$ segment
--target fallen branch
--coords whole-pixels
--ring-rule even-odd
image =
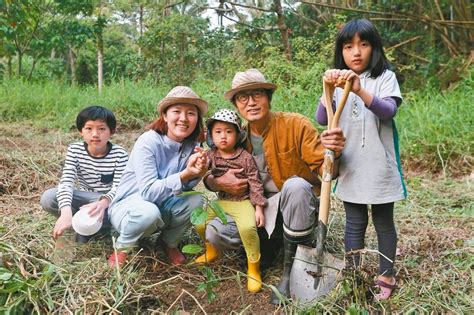
[[[182,291],[180,294],[170,306],[166,311],[165,314],[169,313],[169,312],[172,308],[179,300],[184,293],[188,294],[195,302],[202,311],[204,314],[208,314],[206,312],[198,301],[194,296],[184,289],[182,289]]]
[[[420,36],[416,36],[410,39],[404,41],[388,48],[385,50],[388,51],[394,49],[411,42],[417,40],[417,39],[421,38],[421,34]]]

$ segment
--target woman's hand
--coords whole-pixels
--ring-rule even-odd
[[[206,166],[207,162],[207,156],[203,150],[202,151],[198,149],[196,153],[192,154],[188,160],[187,164],[186,169],[181,172],[180,175],[182,182],[188,182],[196,178],[201,177],[205,174],[207,170]]]
[[[206,152],[203,148],[199,147],[195,147],[194,152],[198,154],[198,158],[196,162],[196,166],[199,168],[204,168],[207,172],[207,165],[208,161]]]
[[[341,128],[335,128],[327,130],[326,130],[321,133],[321,142],[325,148],[326,148],[333,151],[338,155],[341,153],[344,147],[345,143],[345,138],[343,132]]]
[[[265,224],[265,220],[263,208],[262,206],[257,205],[256,208],[255,214],[256,222],[256,226],[259,227],[263,227]]]

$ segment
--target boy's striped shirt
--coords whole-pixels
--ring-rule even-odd
[[[58,187],[57,198],[60,209],[66,206],[71,206],[74,188],[77,184],[79,190],[100,193],[111,201],[115,195],[116,190],[125,167],[128,160],[128,154],[126,150],[120,146],[109,142],[108,145],[109,152],[103,157],[97,158],[90,156],[86,148],[87,144],[84,142],[78,142],[71,144],[68,148],[62,175]]]

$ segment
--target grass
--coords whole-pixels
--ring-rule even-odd
[[[404,161],[411,164],[410,169],[422,168],[448,176],[453,172],[457,175],[470,173],[472,166],[474,135],[474,123],[470,104],[473,97],[473,69],[472,66],[465,79],[454,88],[447,91],[440,91],[427,87],[404,95],[404,101],[396,117],[401,143],[401,153]],[[0,86],[0,120],[7,122],[16,122],[31,121],[36,126],[66,130],[74,129],[75,117],[80,109],[92,104],[100,104],[113,110],[122,128],[139,128],[156,118],[156,104],[170,90],[169,86],[157,86],[149,82],[135,82],[121,80],[105,87],[103,93],[99,95],[94,86],[72,87],[59,82],[27,83],[20,81],[3,81]],[[276,111],[290,111],[302,113],[314,122],[313,114],[321,93],[320,84],[309,85],[305,77],[296,78],[287,87],[283,81],[274,95],[272,109]],[[192,86],[196,92],[210,103],[210,114],[219,109],[233,106],[223,99],[223,94],[231,84],[229,78],[221,79],[203,77],[196,80]],[[310,73],[316,77],[318,73]]]
[[[284,313],[346,313],[355,314],[382,312],[410,313],[474,313],[472,298],[474,258],[474,194],[472,186],[473,139],[472,98],[472,69],[468,76],[452,90],[440,92],[429,88],[407,94],[396,118],[401,142],[402,158],[407,179],[409,199],[396,204],[396,219],[402,256],[397,259],[399,288],[389,301],[381,303],[372,300],[373,280],[377,267],[377,254],[365,253],[363,269],[346,273],[331,295],[308,307],[291,303],[276,310],[267,303],[270,289],[253,296],[246,293],[243,260],[233,251],[211,267],[218,281],[217,298],[212,304],[206,300],[206,292],[196,291],[205,280],[200,268],[192,264],[177,268],[166,264],[163,253],[156,251],[152,238],[120,274],[106,267],[106,257],[112,247],[111,237],[105,237],[84,246],[74,248],[73,259],[65,264],[54,260],[54,244],[50,235],[55,221],[41,210],[38,203],[40,195],[44,190],[57,184],[67,144],[77,138],[77,131],[70,132],[79,109],[91,104],[100,104],[111,108],[117,115],[122,130],[112,140],[130,150],[143,125],[156,118],[155,105],[168,91],[170,87],[124,81],[110,84],[100,96],[93,87],[72,87],[56,82],[29,84],[20,81],[2,82],[0,86],[0,313],[32,313],[172,312],[179,311],[219,313],[228,311],[266,313],[277,311]],[[318,86],[294,84],[284,88],[281,84],[274,96],[273,109],[299,112],[311,118],[321,91]],[[213,80],[205,78],[195,81],[193,89],[210,103],[211,111],[230,106],[221,95],[231,83],[229,79]],[[336,254],[343,255],[344,216],[340,202],[334,200],[326,248]],[[276,285],[282,270],[278,266],[265,271],[265,284]],[[367,249],[377,249],[374,228],[370,225],[366,238]],[[190,230],[185,243],[196,243],[199,238]],[[362,281],[366,285],[356,286],[356,280]]]
[[[60,132],[29,127],[23,132],[17,123],[0,124],[0,192],[0,313],[13,313],[31,312],[35,313],[170,312],[178,311],[220,313],[233,311],[240,312],[270,313],[276,310],[267,303],[270,292],[268,288],[256,295],[247,294],[243,274],[245,261],[236,252],[231,252],[211,267],[217,279],[216,300],[211,303],[207,301],[206,292],[197,291],[198,286],[206,280],[200,268],[192,264],[179,267],[169,267],[163,252],[154,250],[154,239],[149,240],[120,274],[107,268],[106,259],[112,248],[111,237],[103,237],[94,242],[74,248],[72,260],[64,262],[54,260],[54,243],[50,236],[55,220],[41,210],[38,203],[41,192],[57,183],[66,145],[76,136],[76,132]],[[337,287],[330,295],[308,308],[297,304],[289,304],[277,310],[282,313],[336,313],[347,312],[351,314],[383,312],[410,313],[470,313],[474,311],[472,297],[474,259],[473,220],[474,198],[471,178],[445,178],[419,174],[408,178],[409,199],[396,205],[396,219],[402,256],[397,259],[397,277],[400,287],[388,302],[378,303],[370,299],[377,267],[377,254],[366,253],[362,270],[346,274]],[[344,216],[340,203],[334,199],[327,247],[337,255],[343,253],[343,234]],[[276,285],[282,270],[279,265],[265,271],[264,283]],[[114,135],[114,140],[129,148],[139,131]],[[366,237],[368,249],[377,249],[374,227],[370,225]],[[196,243],[198,237],[190,230],[184,243]],[[366,285],[355,287],[356,279],[363,279]]]

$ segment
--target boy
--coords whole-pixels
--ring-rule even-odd
[[[96,216],[101,220],[107,220],[106,210],[112,200],[128,159],[127,151],[123,147],[108,142],[111,136],[116,130],[116,120],[114,114],[109,110],[100,106],[91,106],[81,110],[76,119],[76,126],[83,140],[69,145],[61,178],[57,188],[52,188],[43,193],[40,203],[44,210],[58,217],[53,232],[53,237],[56,239],[63,234],[65,230],[71,227],[73,215],[83,206],[87,206],[89,215]],[[93,236],[87,236],[76,234],[76,242],[85,243]],[[78,189],[74,189],[76,181],[78,182]]]

